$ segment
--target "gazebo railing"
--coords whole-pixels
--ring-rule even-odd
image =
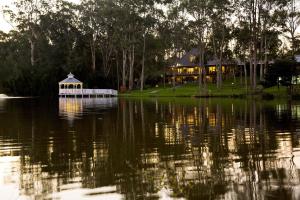
[[[103,95],[116,96],[118,95],[118,91],[110,89],[59,89],[59,95]]]

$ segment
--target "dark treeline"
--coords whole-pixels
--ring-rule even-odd
[[[153,85],[162,80],[166,68],[185,52],[195,47],[200,50],[199,65],[203,66],[208,59],[216,59],[219,63],[217,69],[218,74],[217,83],[218,87],[222,87],[222,77],[221,68],[223,60],[236,60],[250,64],[250,87],[255,88],[259,81],[264,79],[268,60],[287,56],[291,57],[300,50],[300,42],[297,32],[300,20],[299,13],[295,5],[295,0],[82,0],[80,4],[74,4],[61,0],[17,0],[15,4],[15,8],[11,10],[7,8],[3,10],[4,15],[15,28],[8,33],[0,32],[0,91],[11,94],[26,95],[53,95],[57,94],[58,81],[64,79],[67,73],[72,72],[90,88],[103,88],[108,87],[117,89],[121,88],[130,90],[139,88],[143,90],[146,85]],[[200,70],[200,77],[206,74],[205,70]],[[262,63],[257,71],[258,61]],[[199,81],[199,86],[206,83]],[[259,77],[253,75],[259,73]]]

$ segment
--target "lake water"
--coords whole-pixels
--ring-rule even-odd
[[[172,99],[118,99],[76,99],[42,100],[22,99],[0,100],[0,199],[71,199],[208,199],[243,200],[300,199],[300,102],[286,101],[264,101],[229,99],[186,99],[182,98]]]

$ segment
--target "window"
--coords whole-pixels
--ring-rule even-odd
[[[196,56],[192,55],[191,55],[189,59],[191,63],[194,63],[196,59]]]

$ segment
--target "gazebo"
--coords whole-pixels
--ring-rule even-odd
[[[67,78],[60,82],[59,83],[59,89],[82,89],[83,87],[83,83],[75,78],[73,77],[75,76],[71,73],[69,73]]]
[[[89,97],[95,97],[97,98],[98,96],[105,97],[109,97],[116,96],[118,95],[118,91],[111,89],[83,89],[83,83],[75,78],[74,79],[74,75],[71,73],[69,73],[67,78],[60,82],[59,83],[59,96],[62,97],[82,97],[80,98]]]

